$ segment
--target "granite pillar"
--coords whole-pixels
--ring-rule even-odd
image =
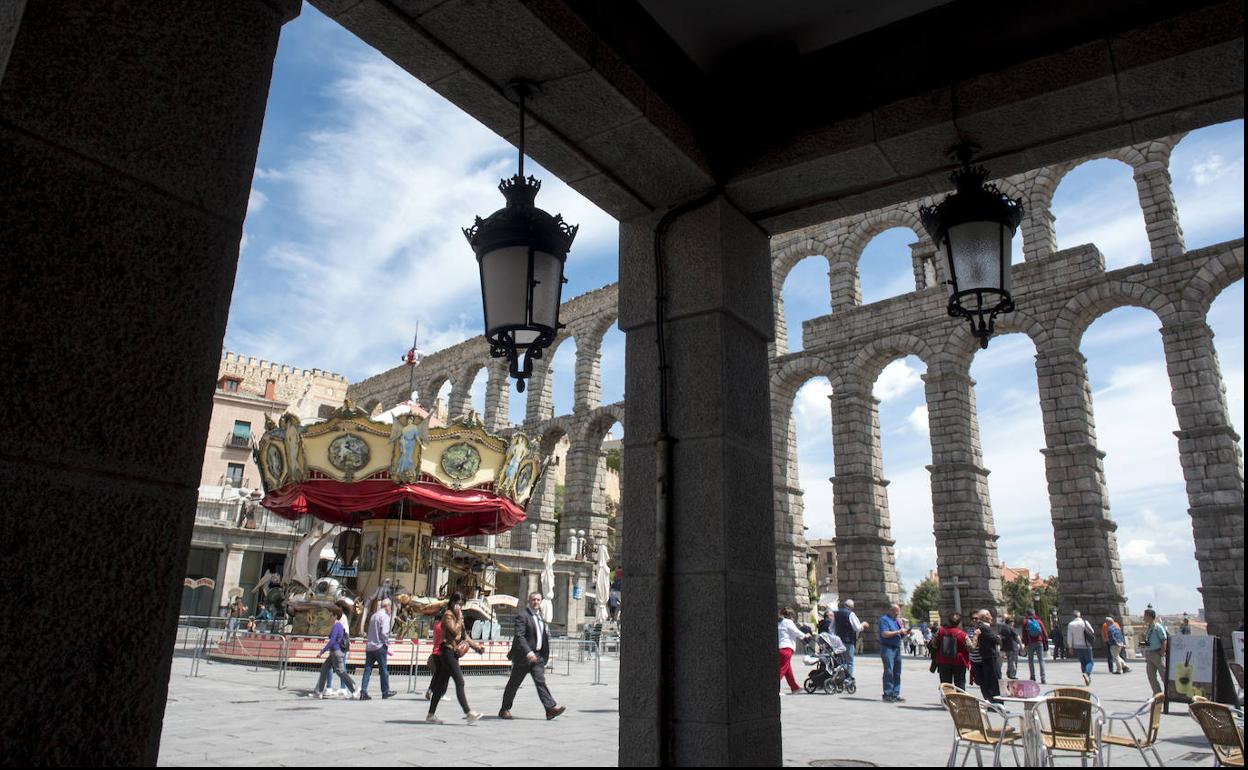
[[[87,3],[47,0],[0,12],[0,262],[5,265],[5,344],[0,346],[0,363],[14,387],[0,405],[0,494],[10,507],[0,526],[8,564],[22,575],[6,583],[5,604],[21,608],[28,628],[62,628],[65,608],[46,599],[48,586],[75,586],[93,599],[75,604],[72,633],[58,636],[55,666],[38,655],[14,655],[9,669],[24,695],[10,698],[0,720],[7,764],[154,764],[157,757],[182,589],[215,382],[280,25],[300,11],[295,0],[238,0],[227,5],[184,1]]]
[[[622,508],[630,513],[624,547],[627,601],[634,610],[623,614],[625,645],[620,692],[620,764],[624,766],[661,764],[778,765],[782,759],[775,636],[775,545],[771,485],[771,441],[767,349],[773,330],[771,278],[767,236],[720,196],[675,217],[662,240],[667,303],[666,321],[669,433],[673,443],[667,483],[671,616],[665,638],[657,609],[660,581],[656,524],[656,438],[660,429],[654,243],[659,214],[620,223],[620,327],[627,334],[626,413]]]
[[[1210,633],[1227,639],[1243,620],[1244,580],[1244,467],[1239,441],[1228,414],[1225,389],[1213,340],[1213,333],[1204,319],[1167,325],[1162,330],[1165,354],[1180,430],[1176,432],[1192,522],[1196,558],[1201,577],[1201,591]]]

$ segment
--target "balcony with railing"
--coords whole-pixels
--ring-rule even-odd
[[[260,506],[237,499],[224,500],[209,498],[200,498],[197,505],[196,516],[196,525],[236,529],[243,529],[281,534],[298,534],[302,532],[298,522],[285,519]]]
[[[224,444],[227,448],[247,449],[251,449],[251,437],[250,433],[241,433],[231,432],[227,434]]]

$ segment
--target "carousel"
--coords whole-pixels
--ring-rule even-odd
[[[484,643],[485,654],[466,656],[461,665],[506,665],[510,639],[501,638],[496,608],[518,606],[518,598],[496,592],[497,573],[510,569],[489,553],[465,545],[466,538],[504,533],[525,520],[525,509],[543,469],[537,450],[522,432],[503,438],[489,433],[473,412],[439,427],[412,401],[374,418],[347,401],[326,420],[305,424],[288,412],[275,424],[270,419],[253,452],[265,486],[261,505],[283,518],[309,521],[309,529],[287,556],[282,575],[264,575],[256,589],[269,607],[278,607],[284,633],[246,633],[222,640],[209,651],[210,658],[251,662],[314,663],[333,622],[335,605],[346,611],[353,637],[362,636],[368,616],[382,599],[390,598],[395,613],[391,667],[423,661],[434,650],[428,633],[435,615],[455,591],[463,595],[470,635]],[[347,664],[363,664],[364,644],[352,644]],[[320,568],[322,551],[332,543],[334,556],[328,570]]]

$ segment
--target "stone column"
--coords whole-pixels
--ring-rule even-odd
[[[1019,229],[1023,239],[1023,257],[1026,262],[1042,259],[1052,255],[1057,249],[1055,223],[1055,218],[1049,207],[1045,206],[1027,207]]]
[[[1227,411],[1226,394],[1213,341],[1213,333],[1203,318],[1197,321],[1168,325],[1162,329],[1165,353],[1180,430],[1176,432],[1192,518],[1196,557],[1201,577],[1201,589],[1210,633],[1228,638],[1243,620],[1244,578],[1244,474],[1243,455]]]
[[[859,275],[856,263],[847,261],[843,259],[837,259],[830,262],[829,279],[831,306],[831,313],[842,311],[862,305],[862,296]]]
[[[1156,261],[1170,257],[1181,257],[1185,252],[1184,241],[1174,197],[1170,173],[1165,163],[1153,160],[1134,169],[1134,177],[1149,240],[1152,261]]]
[[[510,426],[509,400],[513,386],[509,377],[506,361],[499,363],[492,363],[487,367],[488,375],[485,399],[485,414],[484,419],[487,429],[493,432],[504,430]]]
[[[467,372],[460,372],[452,380],[452,389],[448,398],[448,418],[452,419],[466,414],[472,409],[471,394],[471,387],[474,381],[469,378]]]
[[[552,393],[551,361],[553,357],[553,350],[546,350],[544,357],[533,362],[533,372],[526,385],[526,424],[542,421],[553,416]]]
[[[660,764],[664,745],[673,764],[777,765],[782,761],[775,645],[775,546],[771,491],[771,440],[767,348],[773,329],[767,236],[721,196],[672,220],[663,240],[667,300],[666,325],[669,431],[674,443],[667,486],[671,550],[668,557],[673,615],[664,650],[657,609],[656,456],[654,440],[660,429],[655,312],[654,233],[660,214],[620,223],[620,328],[625,332],[627,348],[625,448],[622,507],[630,513],[624,543],[627,601],[633,610],[622,615],[627,637],[622,668],[629,673],[620,684],[620,766]]]
[[[778,606],[790,605],[804,609],[810,607],[806,565],[806,540],[804,536],[803,495],[798,475],[795,422],[790,411],[787,420],[773,413],[773,445],[776,449],[776,466],[773,471],[777,576],[776,585]],[[815,483],[824,483],[821,478]]]
[[[543,552],[552,545],[558,547],[555,541],[555,526],[554,509],[556,493],[556,482],[554,474],[548,469],[539,479],[526,510],[526,520],[511,531],[511,539],[512,547],[521,550],[537,550]],[[530,525],[537,525],[537,530],[533,531]]]
[[[8,669],[24,694],[9,701],[0,720],[6,756],[34,764],[155,765],[212,400],[266,99],[281,25],[299,12],[298,2],[241,0],[228,5],[177,0],[126,5],[46,0],[0,11],[0,59],[4,59],[0,95],[0,246],[5,267],[5,336],[0,363],[13,388],[0,406],[0,494],[9,508],[0,525],[9,573],[20,565],[21,577],[7,582],[6,604],[22,608],[24,629],[63,629],[63,608],[47,600],[47,586],[89,586],[93,601],[75,603],[73,633],[57,634],[55,666],[38,654],[13,654]],[[90,405],[67,419],[53,419],[70,403]],[[137,383],[153,383],[152,398],[135,391]],[[126,607],[126,622],[118,623],[117,607]]]
[[[924,376],[933,461],[927,468],[931,474],[931,489],[939,581],[942,587],[942,609],[949,612],[955,607],[951,585],[954,581],[967,581],[960,590],[963,611],[987,607],[998,617],[1002,606],[1002,589],[996,536],[987,482],[988,470],[983,467],[973,381],[964,369],[942,369],[934,364]]]
[[[773,292],[774,320],[774,337],[768,344],[768,358],[774,358],[788,353],[787,322],[785,316],[782,291],[784,286],[776,286]]]
[[[877,620],[900,595],[886,491],[888,481],[883,478],[877,399],[855,385],[845,385],[835,391],[831,399],[835,475],[831,480],[833,484],[838,567],[837,580],[840,599],[854,599],[856,615],[873,624],[863,640],[868,649],[876,649],[877,640],[874,630]]]
[[[1104,481],[1103,452],[1097,449],[1091,397],[1084,356],[1073,348],[1041,350],[1037,355],[1037,376],[1047,446],[1041,450],[1045,460],[1061,600],[1061,621],[1069,621],[1073,609],[1078,609],[1088,618],[1126,616],[1126,601],[1116,541],[1116,525],[1110,517],[1108,496]]]
[[[912,267],[914,275],[916,291],[921,291],[939,284],[937,262],[938,252],[933,242],[925,238],[910,245],[912,260]]]
[[[595,337],[587,333],[577,337],[574,390],[574,412],[594,409],[601,405],[601,334]]]
[[[570,532],[574,530],[585,530],[586,536],[605,543],[607,531],[605,504],[598,481],[605,473],[605,459],[600,452],[601,442],[591,446],[582,439],[574,439],[569,447],[566,458],[565,489],[565,504],[561,520],[559,546],[560,552],[567,552]]]

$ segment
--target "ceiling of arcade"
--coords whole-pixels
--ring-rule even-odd
[[[1012,5],[1007,14],[984,0],[905,0],[901,2],[790,0],[770,5],[765,24],[744,0],[696,0],[674,5],[645,0],[501,0],[485,5],[467,0],[312,0],[313,4],[503,137],[515,135],[515,108],[502,96],[505,83],[518,76],[541,82],[543,91],[532,103],[527,150],[536,160],[617,219],[629,220],[719,187],[734,204],[770,232],[778,233],[937,193],[946,186],[948,148],[964,139],[978,143],[997,174],[1014,174],[1243,115],[1242,2],[1115,0],[1091,3]]]

